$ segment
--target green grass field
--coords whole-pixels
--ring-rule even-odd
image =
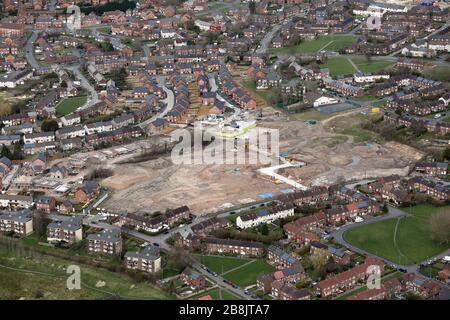
[[[355,143],[358,143],[370,141],[377,140],[378,136],[374,133],[373,132],[362,129],[355,127],[349,127],[339,132],[339,133],[352,136],[353,138]]]
[[[195,258],[201,263],[210,269],[220,274],[227,271],[231,270],[251,261],[251,259],[222,256],[202,255],[196,255]]]
[[[328,59],[326,63],[321,65],[322,68],[330,68],[330,76],[335,76],[343,74],[353,74],[357,71],[349,61],[348,58],[338,57]],[[354,57],[350,59],[359,69],[362,72],[375,72],[389,67],[394,64],[392,61],[388,61],[380,59],[372,58],[370,61],[365,58],[358,57]]]
[[[62,258],[69,258],[74,256],[95,258],[96,261],[103,263],[106,265],[120,265],[121,263],[120,259],[114,256],[100,255],[95,255],[89,254],[86,248],[87,239],[84,239],[74,244],[69,248],[62,248],[53,246],[48,244],[45,239],[39,239],[36,233],[34,233],[24,238],[20,239],[24,244],[32,248],[35,248],[41,251],[49,254],[58,256]],[[133,242],[133,239],[126,238],[125,241],[126,245],[130,244],[131,250],[137,250]]]
[[[386,101],[376,101],[370,104],[373,106],[376,107],[384,107],[386,105]]]
[[[410,208],[403,208],[404,211],[411,213],[411,216],[400,219],[398,227],[396,240],[397,246],[394,241],[394,231],[397,223],[397,219],[387,220],[363,226],[350,230],[344,234],[345,239],[351,244],[375,254],[386,258],[396,263],[404,265],[409,265],[421,262],[446,250],[448,246],[436,243],[430,237],[428,226],[431,215],[439,210],[450,213],[450,206],[439,208],[433,207],[426,205],[420,205]]]
[[[450,122],[450,116],[449,116],[442,118],[442,121],[446,122]]]
[[[204,292],[200,294],[194,296],[189,299],[192,300],[197,300],[201,297],[208,295],[210,295],[211,296],[213,300],[239,300],[241,299],[228,291],[220,288],[214,288],[212,289]]]
[[[327,68],[330,70],[330,74],[331,76],[335,76],[343,74],[353,74],[356,72],[354,68],[348,60],[349,59],[343,58],[330,58],[332,59],[328,59],[326,63],[321,65],[321,68]]]
[[[313,109],[307,111],[293,114],[288,116],[290,120],[302,121],[315,120],[319,121],[326,119],[330,117],[331,117],[331,115],[325,114]]]
[[[246,287],[255,284],[257,276],[261,274],[266,274],[275,271],[275,268],[271,266],[262,260],[256,260],[234,271],[225,274],[224,278],[232,282],[241,287]]]
[[[86,103],[87,99],[87,96],[83,95],[85,96],[79,96],[67,98],[63,100],[56,106],[56,110],[57,116],[63,116],[70,113],[75,111],[77,108],[82,106]]]
[[[256,90],[256,84],[253,82],[249,80],[244,80],[246,81],[242,81],[243,86],[248,89],[252,91],[258,96],[267,102],[269,102],[270,94],[270,90]]]
[[[389,61],[381,59],[373,58],[369,60],[365,59],[367,58],[353,57],[355,58],[351,58],[351,59],[360,70],[362,72],[368,73],[371,72],[375,72],[380,70],[385,69],[393,65],[394,63],[393,61]]]
[[[147,282],[137,282],[126,275],[112,272],[102,269],[47,256],[34,255],[29,253],[13,252],[0,248],[0,299],[17,299],[21,298],[32,299],[39,297],[43,299],[101,299],[116,295],[130,299],[165,299],[174,298]],[[80,267],[81,289],[70,291],[66,289],[66,282],[69,275],[65,271],[69,265],[75,264]],[[104,282],[104,286],[96,287],[100,280]],[[37,272],[41,274],[26,272],[26,270]],[[8,269],[3,266],[15,269]]]
[[[353,100],[360,101],[369,101],[377,99],[373,96],[367,95],[368,96],[353,97]]]
[[[326,36],[322,36],[314,40],[305,41],[294,47],[274,48],[270,49],[270,52],[276,54],[291,54],[311,52],[316,52],[321,50],[332,51],[338,51],[348,44],[353,42],[356,38],[356,36],[350,35],[328,35]]]
[[[97,31],[101,33],[109,33],[111,29],[111,27],[109,26],[103,26],[105,27],[101,27],[97,28]]]
[[[428,277],[434,278],[438,276],[438,273],[443,269],[440,269],[436,267],[431,265],[432,266],[426,266],[419,269],[419,272],[424,275]]]

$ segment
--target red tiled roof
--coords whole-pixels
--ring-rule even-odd
[[[338,274],[321,281],[317,285],[317,287],[322,290],[323,290],[337,284],[342,283],[346,281],[356,275],[361,274],[366,274],[367,268],[371,265],[378,265],[380,266],[385,264],[382,261],[371,257],[368,257],[364,263],[351,269]]]
[[[284,276],[283,272],[281,271],[277,271],[273,273],[275,274],[273,275],[276,280],[282,279]]]
[[[386,290],[383,288],[379,288],[381,289],[369,289],[352,296],[346,299],[349,300],[368,300],[373,297],[377,296],[382,293],[386,294]]]

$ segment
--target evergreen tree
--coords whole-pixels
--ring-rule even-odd
[[[12,159],[12,155],[8,147],[6,147],[3,143],[1,153],[2,158],[3,157],[7,157],[8,159]]]

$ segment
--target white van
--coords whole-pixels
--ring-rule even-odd
[[[356,218],[355,216],[354,222],[357,223],[363,222],[365,220],[361,217],[357,216]]]

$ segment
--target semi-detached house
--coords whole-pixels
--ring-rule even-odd
[[[38,133],[25,134],[24,137],[24,143],[26,144],[41,143],[50,142],[54,142],[55,140],[55,136],[54,132],[36,132]]]
[[[294,206],[290,204],[288,205],[279,205],[265,209],[263,209],[257,212],[242,216],[239,216],[236,220],[236,224],[239,228],[244,229],[255,227],[263,223],[269,223],[282,218],[288,217],[294,215]]]
[[[108,121],[104,122],[99,122],[88,124],[85,125],[84,128],[86,132],[87,135],[91,135],[92,134],[105,132],[112,131],[113,129],[113,125],[111,121]]]
[[[230,254],[252,256],[262,256],[264,253],[264,246],[261,242],[245,241],[230,239],[222,239],[209,237],[205,240],[206,250],[207,252],[213,254]]]
[[[84,137],[86,134],[85,126],[84,128],[81,124],[77,126],[70,126],[59,129],[55,132],[56,137],[59,139],[69,139],[79,137]]]

